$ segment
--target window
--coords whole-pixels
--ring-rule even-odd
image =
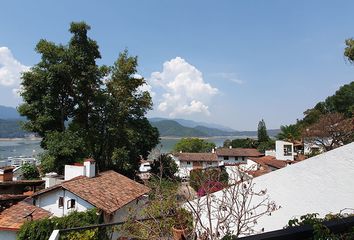
[[[64,197],[60,196],[58,202],[58,207],[61,208],[64,206]]]
[[[245,159],[244,155],[242,158],[243,162]]]
[[[284,156],[291,156],[292,154],[292,145],[284,145]]]
[[[76,199],[71,199],[67,201],[67,209],[75,208],[76,201],[74,200]]]
[[[224,156],[224,160],[229,160],[229,157],[228,156]]]
[[[212,162],[207,162],[208,165],[212,165]]]
[[[189,161],[187,161],[187,165],[190,165],[192,163]]]

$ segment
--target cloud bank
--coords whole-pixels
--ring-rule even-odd
[[[213,96],[218,93],[218,89],[213,87],[209,84],[204,82],[202,74],[198,69],[180,57],[177,57],[168,61],[163,64],[163,68],[161,72],[153,72],[149,80],[153,85],[161,87],[164,92],[161,99],[159,101],[157,110],[165,113],[172,117],[189,115],[197,113],[206,115],[210,115],[209,106],[207,105],[211,98]]]
[[[5,47],[0,47],[0,85],[7,86],[18,86],[20,82],[21,72],[29,70],[29,67],[22,64],[17,60],[14,58],[9,48]]]

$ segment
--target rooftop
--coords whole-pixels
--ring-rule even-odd
[[[30,204],[23,201],[22,201],[13,205],[9,208],[6,209],[0,213],[0,230],[3,230],[18,231],[23,224],[24,223],[29,220],[36,220],[44,218],[51,216],[51,213],[43,209]]]
[[[91,204],[109,214],[113,213],[125,205],[139,197],[149,192],[149,188],[126,177],[114,171],[107,171],[101,173],[95,177],[89,178],[85,176],[80,176],[43,190],[33,194],[32,197],[36,197],[58,188],[63,188],[73,193]]]
[[[258,149],[250,148],[219,148],[217,149],[216,150],[216,154],[219,156],[225,156],[242,157],[259,157],[264,155],[257,150]]]
[[[287,161],[283,160],[277,160],[275,157],[271,156],[262,156],[264,157],[254,158],[248,158],[251,160],[261,165],[266,165],[275,168],[279,169],[288,166]]]
[[[175,155],[177,155],[180,161],[218,161],[218,159],[215,153],[179,153]]]

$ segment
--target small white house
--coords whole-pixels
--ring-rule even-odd
[[[215,153],[177,153],[179,154],[171,155],[171,156],[174,160],[179,168],[179,172],[176,174],[180,177],[189,177],[190,173],[191,170],[196,169],[202,169],[213,168],[221,166],[222,162],[219,161]]]
[[[107,171],[97,174],[95,170],[95,162],[91,159],[85,161],[82,166],[65,166],[65,177],[67,180],[38,192],[32,194],[32,203],[38,207],[46,210],[56,216],[61,217],[73,211],[85,211],[89,209],[96,208],[102,212],[106,223],[114,222],[123,220],[127,215],[129,209],[140,209],[147,199],[146,195],[151,189],[130,179],[114,171]]]
[[[294,147],[293,143],[279,140],[278,139],[275,143],[275,158],[279,160],[289,160],[293,161],[294,159],[295,154],[294,151]]]

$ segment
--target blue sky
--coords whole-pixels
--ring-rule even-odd
[[[255,130],[259,120],[264,118],[268,128],[277,128],[281,125],[293,123],[302,116],[303,111],[314,106],[317,102],[332,94],[342,85],[353,81],[354,67],[347,62],[343,56],[345,38],[354,37],[354,28],[353,1],[298,0],[294,1],[273,0],[263,1],[189,1],[140,0],[120,1],[13,1],[1,1],[0,28],[0,105],[15,106],[21,101],[15,94],[20,85],[19,72],[37,63],[40,57],[34,50],[36,43],[42,38],[59,43],[67,43],[70,37],[68,30],[71,21],[86,21],[92,28],[89,35],[99,43],[102,58],[98,64],[112,64],[120,52],[126,48],[139,58],[139,74],[145,77],[149,85],[144,87],[153,93],[154,109],[147,114],[151,117],[171,117],[218,123],[240,130]]]

